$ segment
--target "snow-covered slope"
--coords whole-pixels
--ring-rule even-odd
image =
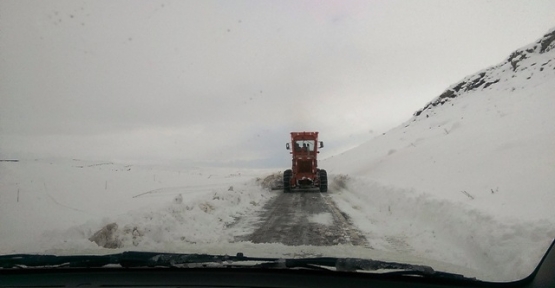
[[[434,107],[445,104],[452,103],[451,99],[462,97],[470,92],[477,91],[483,91],[491,87],[489,90],[506,91],[514,91],[518,89],[525,89],[534,84],[527,83],[527,80],[533,80],[530,82],[546,82],[552,80],[555,63],[552,50],[555,49],[555,29],[553,29],[534,43],[514,51],[506,60],[499,64],[469,76],[450,87],[438,97],[425,106],[424,108],[414,113],[414,116],[428,117],[435,112]]]
[[[321,162],[331,175],[348,175],[349,180],[336,182],[339,191],[334,196],[339,205],[380,249],[403,249],[407,253],[425,255],[489,272],[492,279],[508,280],[526,276],[537,264],[555,235],[555,210],[551,207],[555,201],[555,93],[555,28],[538,41],[516,51],[500,64],[474,74],[453,85],[415,114],[407,122],[356,148]]]

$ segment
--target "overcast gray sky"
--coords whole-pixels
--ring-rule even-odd
[[[291,131],[318,131],[326,146],[321,155],[325,157],[354,146],[400,124],[453,83],[468,75],[501,62],[513,51],[539,38],[555,25],[555,0],[535,1],[493,0],[453,1],[276,1],[118,1],[44,1],[0,0],[0,158],[59,156],[99,160],[174,160],[195,162],[230,161],[246,165],[287,166],[289,154],[284,148]]]

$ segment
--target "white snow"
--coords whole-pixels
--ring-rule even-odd
[[[329,226],[333,224],[333,217],[331,213],[326,212],[324,213],[320,213],[312,215],[309,216],[308,219],[309,222]]]
[[[97,246],[86,239],[105,225],[114,222],[118,225],[116,235],[123,247],[148,246],[179,242],[187,243],[226,242],[232,241],[233,237],[251,232],[250,227],[226,227],[234,224],[238,218],[250,216],[275,194],[264,189],[255,183],[255,178],[269,173],[263,170],[245,170],[214,168],[188,168],[135,165],[125,165],[108,162],[51,159],[47,160],[23,160],[19,162],[0,162],[1,183],[0,222],[1,254],[25,251],[36,252],[63,246],[71,242],[80,242],[75,248]],[[249,223],[246,218],[242,223]]]

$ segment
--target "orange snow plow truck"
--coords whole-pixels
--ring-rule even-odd
[[[292,158],[292,168],[284,171],[283,176],[283,189],[286,193],[295,190],[308,190],[318,188],[320,192],[327,192],[328,185],[327,178],[327,173],[324,169],[319,169],[317,161],[318,149],[324,147],[323,142],[318,142],[318,132],[291,132],[291,142],[286,144],[286,149],[291,150]]]

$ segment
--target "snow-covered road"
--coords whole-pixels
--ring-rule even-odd
[[[347,244],[359,246],[368,246],[365,237],[347,220],[346,216],[340,211],[327,193],[314,192],[304,192],[282,193],[270,201],[260,213],[262,221],[256,224],[257,229],[250,235],[242,239],[258,243],[281,243],[287,245],[304,245],[327,246],[341,244]]]

